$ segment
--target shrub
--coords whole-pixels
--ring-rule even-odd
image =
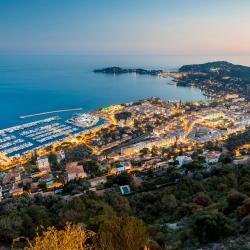
[[[250,212],[250,198],[247,198],[247,200],[246,198],[241,206],[239,206],[238,210],[239,214],[243,217],[249,214]]]
[[[116,217],[103,223],[100,227],[98,234],[98,239],[99,243],[103,249],[108,250],[133,250],[143,248],[147,244],[148,238],[148,234],[147,229],[143,222],[139,220],[134,217]]]
[[[202,243],[205,243],[209,241],[215,241],[225,237],[229,235],[233,232],[233,226],[232,222],[221,213],[216,210],[212,210],[210,211],[204,211],[200,212],[192,217],[190,225],[192,234]]]
[[[54,227],[50,227],[43,231],[42,235],[37,234],[32,243],[29,239],[26,239],[28,244],[23,250],[46,250],[50,249],[57,250],[70,250],[74,249],[89,250],[94,249],[93,243],[87,243],[87,239],[88,240],[94,237],[95,233],[86,230],[82,227],[78,225],[78,226],[73,225],[68,222],[63,230],[58,230]],[[22,239],[22,237],[14,240],[13,243],[13,248],[16,243]]]

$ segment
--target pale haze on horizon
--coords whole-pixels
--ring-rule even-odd
[[[198,0],[158,0],[154,1],[146,0],[108,0],[104,1],[94,0],[23,0],[0,0],[0,53],[59,53],[120,54],[165,54],[180,55],[184,54],[203,55],[250,55],[250,0],[212,0],[208,1]]]

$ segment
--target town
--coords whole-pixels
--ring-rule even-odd
[[[37,148],[17,157],[10,159],[5,155],[1,154],[0,198],[4,199],[13,196],[28,195],[33,196],[37,194],[48,195],[62,195],[66,197],[70,194],[80,194],[89,190],[99,193],[110,187],[113,177],[128,173],[134,186],[139,186],[145,177],[143,173],[150,171],[166,171],[170,168],[174,168],[182,175],[189,174],[183,166],[191,165],[198,160],[204,169],[208,169],[220,161],[230,156],[235,164],[249,164],[250,143],[241,145],[229,154],[226,143],[230,138],[249,131],[250,121],[250,104],[243,98],[236,94],[229,94],[224,97],[198,102],[188,103],[177,101],[168,101],[157,98],[151,98],[134,102],[110,106],[93,112],[94,116],[106,121],[101,125],[80,133],[73,134],[41,148]],[[72,127],[58,124],[55,117],[48,120],[54,124],[57,134],[62,128],[62,132],[72,132]],[[127,183],[124,185],[117,185],[118,190],[125,196],[137,191]],[[80,183],[73,192],[68,190],[72,183]],[[35,132],[38,139],[40,131],[32,130],[25,133],[26,136]],[[77,126],[73,129],[78,130]]]

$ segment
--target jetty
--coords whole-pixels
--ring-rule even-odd
[[[57,113],[65,112],[78,111],[82,110],[82,108],[72,108],[74,109],[69,109],[57,110],[49,111],[40,113],[27,115],[21,116],[18,117],[21,119],[22,119],[38,116],[50,114]]]

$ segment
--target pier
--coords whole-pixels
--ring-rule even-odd
[[[23,119],[33,117],[38,116],[50,114],[57,113],[65,112],[78,111],[82,110],[82,108],[73,108],[75,109],[71,109],[57,110],[45,112],[34,114],[27,115],[21,116],[18,118]]]

